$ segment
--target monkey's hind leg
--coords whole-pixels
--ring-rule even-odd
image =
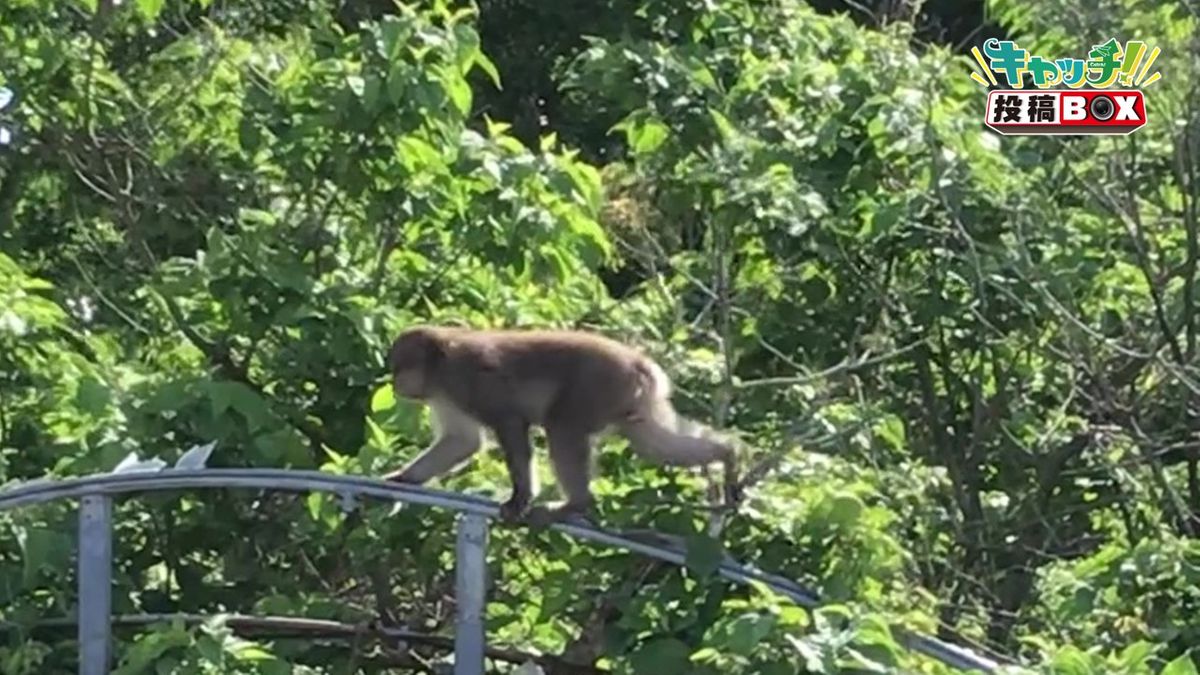
[[[497,439],[502,450],[512,485],[511,497],[500,506],[500,516],[502,520],[510,523],[520,521],[525,514],[532,498],[533,487],[532,466],[532,450],[529,440],[529,425],[522,423],[511,422],[495,429]]]
[[[591,449],[589,434],[564,425],[556,425],[547,427],[546,433],[550,457],[557,484],[567,500],[556,507],[534,507],[529,516],[530,525],[542,527],[577,516],[585,516],[594,507],[594,498],[590,490],[591,471],[590,460]]]

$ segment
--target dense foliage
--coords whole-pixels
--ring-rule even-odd
[[[392,335],[413,322],[587,327],[645,346],[676,378],[680,409],[740,434],[755,481],[745,508],[713,525],[701,473],[654,468],[604,439],[597,462],[598,520],[613,528],[654,528],[685,540],[690,564],[683,570],[524,528],[493,531],[488,629],[501,671],[531,657],[549,672],[708,673],[952,672],[901,647],[899,625],[1004,655],[1042,673],[1196,673],[1200,640],[1200,279],[1200,19],[1191,0],[988,2],[989,32],[1005,31],[1039,53],[1076,55],[1114,35],[1161,46],[1147,127],[1128,137],[997,138],[978,124],[984,90],[970,80],[965,43],[930,43],[920,3],[859,3],[851,16],[786,0],[619,0],[566,4],[481,0],[480,4],[292,1],[9,0],[0,4],[0,83],[16,95],[0,112],[8,143],[0,145],[0,477],[9,482],[109,471],[131,453],[172,461],[192,445],[215,442],[210,466],[290,467],[369,475],[396,468],[430,439],[425,412],[390,395],[382,359]],[[443,635],[453,632],[453,517],[437,510],[366,505],[349,517],[332,497],[234,491],[150,495],[117,502],[116,612],[302,616]],[[120,630],[119,673],[435,672],[446,650],[370,634],[344,642],[250,636],[219,616],[211,621],[150,623]],[[74,612],[74,505],[59,503],[0,514],[1,673],[72,672],[73,633],[39,624]],[[827,605],[811,613],[760,589],[731,586],[711,574],[725,553],[812,585]],[[504,498],[508,488],[501,459],[485,453],[440,486]]]

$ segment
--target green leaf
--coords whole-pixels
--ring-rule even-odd
[[[354,96],[360,99],[362,98],[365,90],[365,80],[363,77],[356,75],[347,75],[345,78],[345,82]]]
[[[1155,650],[1155,645],[1143,640],[1132,643],[1119,653],[1118,664],[1123,668],[1129,670],[1144,668],[1148,659],[1152,656]]]
[[[669,127],[657,120],[652,119],[639,123],[630,124],[626,126],[627,139],[634,153],[642,154],[654,151],[664,143],[669,136]]]
[[[249,431],[253,432],[269,424],[273,419],[266,401],[256,392],[241,382],[209,382],[206,387],[212,408],[214,418],[218,418],[226,411],[231,409],[240,414],[245,420]]]
[[[1197,675],[1197,669],[1190,651],[1181,655],[1167,664],[1158,675]]]
[[[295,671],[291,664],[272,656],[272,660],[262,662],[257,665],[257,669],[261,675],[293,675]]]
[[[883,118],[876,116],[868,123],[867,128],[868,136],[879,144],[881,138],[887,133],[886,124]]]
[[[181,627],[173,626],[165,629],[147,633],[140,637],[125,654],[118,668],[113,671],[115,675],[139,675],[146,672],[154,665],[174,660],[166,655],[171,650],[190,646],[192,641],[189,633]],[[173,669],[167,672],[176,673],[178,669]]]
[[[475,65],[481,68],[490,78],[498,90],[503,90],[500,74],[494,62],[482,52],[477,52],[474,59]]]
[[[391,104],[396,105],[402,102],[405,98],[409,90],[412,83],[412,75],[408,64],[402,61],[398,61],[392,65],[388,73],[385,84],[388,100]]]
[[[365,78],[365,82],[362,97],[362,101],[364,109],[368,114],[373,114],[378,110],[381,96],[384,86],[382,79],[377,74],[370,74]]]
[[[99,415],[105,412],[111,400],[111,393],[107,386],[92,376],[86,376],[80,381],[76,394],[76,404],[82,410],[93,415]]]
[[[718,91],[719,87],[713,74],[706,65],[701,63],[696,65],[691,72],[691,77],[703,87],[712,91]]]
[[[224,651],[222,642],[210,635],[202,635],[195,643],[194,647],[204,659],[214,663],[222,663]]]
[[[36,583],[38,574],[45,567],[56,571],[62,569],[73,548],[65,536],[60,533],[40,527],[31,527],[18,533],[18,542],[22,550],[23,574],[23,581],[26,586]]]
[[[367,418],[366,422],[368,426],[369,432],[367,447],[373,450],[372,455],[385,450],[391,447],[392,441],[388,433],[378,424],[371,418]],[[359,457],[361,461],[366,461],[368,458],[365,451],[360,453]]]
[[[549,620],[561,615],[576,597],[576,590],[575,577],[567,570],[556,570],[547,574],[541,581],[542,597],[538,613],[538,623]]]
[[[404,44],[402,37],[405,26],[394,16],[387,16],[381,21],[380,28],[382,55],[389,62],[395,60],[401,48]]]
[[[565,167],[576,187],[593,213],[599,213],[603,206],[603,189],[601,175],[593,166],[580,162],[572,162]]]
[[[1068,646],[1056,654],[1052,662],[1053,669],[1056,675],[1092,675],[1093,671],[1090,665],[1087,655],[1076,647]]]
[[[635,674],[662,675],[666,673],[681,673],[688,672],[690,660],[690,648],[680,640],[673,638],[659,638],[643,645],[630,655],[630,663]]]
[[[725,141],[730,140],[736,136],[735,128],[731,121],[723,114],[719,111],[714,109],[709,109],[708,112],[717,127],[719,133]]]
[[[371,397],[370,408],[372,413],[376,413],[383,410],[389,409],[394,407],[396,403],[393,387],[389,384],[377,388]]]
[[[729,650],[739,654],[748,655],[764,639],[770,634],[777,621],[776,617],[770,614],[753,612],[738,617],[729,625],[725,643]]]
[[[844,527],[851,526],[857,523],[861,516],[865,506],[861,499],[854,494],[845,493],[834,496],[830,508],[830,521]]]
[[[472,102],[472,92],[468,83],[461,75],[443,67],[440,72],[442,86],[451,101],[461,114],[466,115],[470,113]]]
[[[263,458],[274,465],[290,465],[305,468],[311,464],[312,460],[307,447],[296,431],[289,428],[283,428],[276,431],[258,436],[253,441],[253,446],[262,453]]]
[[[407,169],[417,173],[423,169],[440,168],[443,164],[441,156],[436,148],[423,139],[411,135],[403,137],[397,141],[397,151]]]
[[[310,492],[305,499],[305,503],[309,514],[313,521],[320,522],[324,507],[327,502],[326,495],[320,492]]]
[[[165,3],[165,0],[137,0],[137,5],[142,15],[149,20],[155,20],[160,13]]]
[[[276,657],[260,645],[253,643],[245,643],[234,647],[230,650],[233,655],[238,661],[250,662],[274,661]]]
[[[714,538],[704,535],[693,535],[686,540],[686,554],[685,563],[687,567],[701,577],[711,576],[719,567],[723,557],[724,551],[722,544]]]
[[[906,448],[906,435],[904,423],[902,419],[896,416],[890,416],[875,425],[874,431],[879,438],[890,446],[893,450],[902,451]]]

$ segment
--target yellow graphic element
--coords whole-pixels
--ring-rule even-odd
[[[971,53],[979,64],[992,86],[996,86],[997,82],[995,76],[983,57],[978,47],[971,47]],[[978,73],[972,72],[972,79],[984,86],[988,85]]]
[[[1141,41],[1131,41],[1126,43],[1122,58],[1122,64],[1119,77],[1121,84],[1128,87],[1133,81],[1134,73],[1142,58],[1145,48],[1145,43]]]
[[[1090,85],[1090,88],[1099,89],[1107,88],[1118,82],[1123,86],[1143,88],[1161,79],[1161,73],[1156,71],[1150,74],[1150,70],[1162,50],[1156,45],[1142,64],[1146,50],[1146,44],[1143,40],[1128,41],[1123,48],[1118,44],[1118,57],[1122,65],[1112,72],[1106,80],[1099,82],[1088,82],[1086,74],[1091,69],[1086,69],[1084,75],[1073,83],[1065,83],[1065,71],[1060,70],[1052,80],[1038,86],[1043,89],[1052,88],[1061,85],[1071,89],[1077,89]],[[970,51],[983,73],[972,71],[970,75],[971,79],[983,87],[998,86],[997,78],[978,47],[972,47]],[[1016,70],[1018,82],[1010,82],[1009,86],[1016,89],[1023,88],[1023,75],[1028,71],[1027,67]],[[1083,61],[1076,58],[1075,63]]]
[[[1148,85],[1160,78],[1160,73],[1156,72],[1143,82],[1143,80],[1160,53],[1160,48],[1156,46],[1151,51],[1135,82],[1135,86],[1143,87]]]

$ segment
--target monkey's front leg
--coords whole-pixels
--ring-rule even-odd
[[[510,498],[500,506],[500,518],[511,523],[520,521],[528,508],[532,497],[533,486],[532,481],[532,450],[529,440],[529,426],[523,422],[509,422],[494,430],[503,453],[512,485],[512,492]]]
[[[435,431],[435,441],[421,454],[400,470],[386,475],[384,480],[416,484],[422,484],[435,477],[449,471],[475,453],[481,446],[482,428],[474,419],[451,404],[434,400],[431,404],[432,420]]]
[[[384,479],[388,481],[420,485],[439,475],[449,471],[475,453],[481,445],[479,435],[473,436],[457,434],[444,436],[438,439],[425,451],[400,470],[385,475]]]

